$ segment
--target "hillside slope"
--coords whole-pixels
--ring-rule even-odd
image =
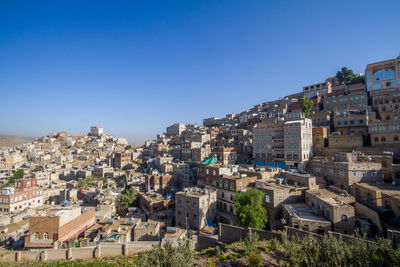
[[[8,147],[17,146],[24,143],[28,143],[32,141],[33,139],[34,138],[27,137],[23,137],[12,135],[0,135],[0,148],[3,147]]]

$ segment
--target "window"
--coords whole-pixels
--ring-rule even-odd
[[[347,222],[347,215],[343,215],[341,216],[342,222]]]
[[[399,137],[398,136],[394,136],[393,139],[393,141],[399,141]]]
[[[268,195],[265,196],[265,201],[266,203],[270,203],[270,196]]]
[[[386,141],[386,138],[385,137],[381,137],[381,141],[384,142]]]
[[[49,234],[46,232],[45,231],[43,238],[46,240],[50,239],[49,238]]]
[[[35,233],[33,239],[38,240],[40,238],[39,233]]]

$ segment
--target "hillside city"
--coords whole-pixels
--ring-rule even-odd
[[[169,126],[153,140],[149,140],[140,146],[129,145],[126,139],[107,134],[107,125],[88,127],[88,133],[72,134],[65,132],[52,133],[17,146],[0,148],[0,261],[11,262],[89,259],[130,255],[150,251],[157,245],[178,244],[182,241],[189,241],[191,249],[199,251],[244,240],[252,232],[265,239],[280,238],[283,234],[321,237],[331,235],[351,240],[361,231],[370,242],[375,242],[378,237],[388,240],[393,248],[397,248],[400,244],[400,57],[368,64],[364,74],[356,74],[346,68],[316,84],[305,85],[295,93],[273,101],[262,103],[237,114],[228,114],[222,118],[203,118],[203,125],[176,123]]]

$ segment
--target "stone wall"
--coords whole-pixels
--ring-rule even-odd
[[[34,261],[64,260],[84,259],[88,259],[106,257],[124,256],[144,252],[153,249],[153,245],[157,244],[160,242],[148,241],[140,241],[138,242],[134,242],[122,244],[99,244],[94,247],[71,248],[65,249],[48,249],[41,251],[37,250],[27,251],[10,251],[1,255],[0,256],[0,262],[11,262]]]

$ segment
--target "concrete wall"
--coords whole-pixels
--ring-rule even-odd
[[[157,244],[160,242],[146,241],[142,241],[138,242],[134,242],[122,244],[99,244],[94,247],[71,248],[67,249],[47,249],[41,252],[39,250],[25,251],[11,251],[0,256],[0,262],[11,262],[34,261],[63,260],[86,259],[105,257],[124,256],[144,252],[153,249],[153,245]]]

